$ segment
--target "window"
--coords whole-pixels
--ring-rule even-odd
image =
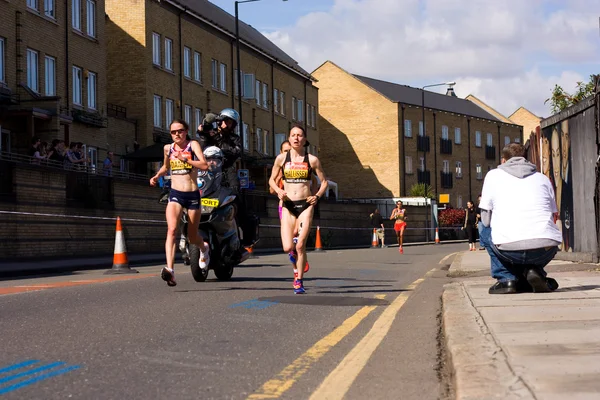
[[[316,128],[316,106],[312,106],[312,111],[311,109],[312,117],[313,128]]]
[[[459,209],[463,207],[463,200],[461,195],[458,195],[457,198],[457,208],[459,208]]]
[[[268,107],[268,85],[265,83],[263,83],[262,86],[262,104],[265,109],[269,108]]]
[[[44,14],[48,17],[55,19],[55,1],[53,0],[44,0]]]
[[[483,178],[482,171],[482,166],[480,164],[476,164],[476,179],[481,180]]]
[[[154,95],[154,127],[156,127],[160,128],[162,124],[161,117],[162,116],[161,111],[161,106],[162,100],[161,96]]]
[[[197,127],[201,124],[202,120],[202,110],[198,108],[195,108],[194,112],[195,116],[195,127],[193,128],[197,129]]]
[[[450,173],[449,161],[447,160],[443,160],[443,173]]]
[[[192,110],[192,106],[188,105],[185,105],[184,110],[184,120],[190,125],[192,121],[191,118]]]
[[[56,96],[56,62],[54,58],[49,56],[45,56],[45,96]]]
[[[294,120],[294,122],[297,118],[297,100],[293,95],[292,98],[292,120]]]
[[[127,160],[122,158],[121,160],[120,158],[120,172],[127,172],[129,171],[128,164]]]
[[[249,148],[249,139],[248,124],[244,123],[242,124],[243,128],[243,146],[244,150],[248,150]]]
[[[279,93],[277,89],[274,89],[273,94],[273,103],[275,112],[279,112]]]
[[[516,143],[520,143],[521,141],[519,137],[518,137],[514,139],[515,144]]]
[[[412,156],[405,156],[405,173],[407,174],[411,174],[413,173],[412,162]]]
[[[475,145],[476,147],[480,147],[482,146],[481,141],[481,133],[480,131],[476,131],[475,134]]]
[[[72,70],[73,80],[73,103],[77,105],[82,105],[82,71],[80,67],[73,66]]]
[[[304,121],[303,114],[303,100],[298,99],[297,101],[298,105],[298,121],[300,122]]]
[[[448,126],[442,125],[442,133],[441,137],[443,140],[447,140],[449,139],[449,135]]]
[[[224,92],[228,91],[227,90],[226,79],[227,68],[225,64],[221,63],[220,66],[220,90]]]
[[[87,0],[87,32],[88,36],[96,38],[96,4],[94,0]]]
[[[165,38],[165,45],[164,62],[164,66],[166,70],[172,71],[173,68],[172,63],[172,49],[173,43],[171,39],[167,38]]]
[[[218,61],[213,59],[211,61],[212,82],[212,87],[214,88],[218,88],[218,82],[219,84],[218,77]]]
[[[424,136],[424,128],[423,121],[419,121],[419,136]]]
[[[198,82],[202,82],[201,73],[201,54],[197,52],[194,52],[194,80]]]
[[[509,144],[510,144],[510,138],[509,136],[505,136],[504,140],[504,144],[505,146]]]
[[[96,110],[97,106],[97,96],[96,92],[97,84],[97,77],[96,73],[90,72],[88,74],[88,83],[87,87],[88,103],[88,108]]]
[[[4,38],[0,37],[0,82],[5,82],[5,59],[4,52],[5,54],[4,47],[4,42],[5,44]]]
[[[27,49],[27,84],[30,89],[38,93],[38,54],[35,50]]]
[[[404,119],[404,123],[405,137],[412,137],[412,124],[411,120]]]
[[[89,172],[94,173],[98,172],[97,171],[98,157],[98,153],[97,148],[93,147],[88,147],[87,150],[87,154],[90,161],[89,162]]]
[[[161,64],[161,56],[160,51],[161,53],[160,44],[160,35],[157,33],[153,33],[152,39],[153,47],[153,64],[156,65],[160,66]]]
[[[280,114],[284,116],[285,116],[285,92],[281,91],[280,92]]]
[[[38,11],[38,5],[37,0],[27,0],[27,7],[35,10]]]
[[[170,125],[174,118],[174,101],[171,99],[166,98],[165,114],[166,112],[165,119],[165,127],[168,131],[170,129]]]
[[[456,161],[455,174],[457,178],[463,177],[462,176],[462,162],[460,161]]]
[[[81,0],[72,0],[72,27],[77,30],[81,32]]]
[[[425,171],[425,162],[424,157],[420,157],[419,160],[420,164],[419,169],[421,171]]]
[[[264,147],[263,149],[263,153],[267,155],[270,155],[269,138],[269,133],[267,130],[263,130],[263,143]]]
[[[286,134],[282,133],[278,133],[276,134],[275,135],[275,148],[278,152],[281,147],[281,145],[286,139]]]
[[[187,47],[184,47],[183,62],[183,68],[184,76],[188,78],[192,77],[191,76],[191,70],[190,66],[191,58],[191,49]]]
[[[308,104],[307,103],[306,110],[306,116],[307,124],[308,126],[312,126],[312,122],[311,118],[312,118],[311,108],[312,106]]]
[[[461,144],[461,129],[459,127],[455,127],[455,144]]]
[[[255,98],[257,106],[261,107],[261,89],[260,91],[261,86],[261,82],[258,80],[256,80],[255,83]]]
[[[254,97],[255,96],[253,91],[254,87],[255,78],[254,74],[244,74],[242,70],[243,81],[242,82],[243,86],[242,87],[242,95],[244,99],[250,99]]]
[[[262,129],[257,127],[256,130],[256,138],[257,142],[256,149],[257,152],[262,153],[263,148],[263,144]]]
[[[486,145],[491,147],[492,145],[493,147],[493,137],[491,133],[487,133],[486,138]]]

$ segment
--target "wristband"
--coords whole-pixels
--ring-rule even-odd
[[[317,199],[318,202],[320,200],[320,196],[318,195],[316,195],[315,196]]]

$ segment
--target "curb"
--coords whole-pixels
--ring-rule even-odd
[[[555,254],[554,260],[569,261],[579,263],[585,263],[594,264],[600,262],[598,254],[589,252],[568,252],[560,251]]]
[[[535,396],[520,377],[513,371],[504,352],[495,340],[482,317],[473,305],[463,284],[459,282],[445,285],[442,297],[442,319],[444,338],[447,351],[448,362],[452,369],[456,399],[464,400],[487,399],[507,399],[534,400]]]
[[[448,270],[448,274],[458,273],[463,272],[461,268],[462,264],[463,252],[461,251],[456,254],[453,261],[450,266]]]

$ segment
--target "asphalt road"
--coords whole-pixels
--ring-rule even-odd
[[[466,244],[405,247],[405,255],[398,254],[397,248],[332,251],[309,254],[311,269],[305,278],[306,295],[294,295],[286,255],[261,256],[248,261],[235,271],[233,279],[227,282],[217,281],[212,273],[204,284],[194,282],[188,269],[181,264],[176,265],[177,286],[171,289],[158,276],[161,266],[139,268],[140,274],[128,276],[103,275],[103,271],[83,271],[61,275],[0,281],[0,335],[2,342],[0,356],[0,395],[8,399],[166,399],[293,399],[438,399],[441,391],[438,376],[437,320],[443,283],[447,281],[440,262],[446,255],[465,248]]]

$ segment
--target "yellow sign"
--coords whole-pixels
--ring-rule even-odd
[[[450,203],[450,195],[448,194],[439,194],[439,203],[442,204],[446,204]]]
[[[202,198],[201,200],[201,204],[202,206],[213,207],[218,207],[219,203],[219,201],[218,199],[214,199]]]

